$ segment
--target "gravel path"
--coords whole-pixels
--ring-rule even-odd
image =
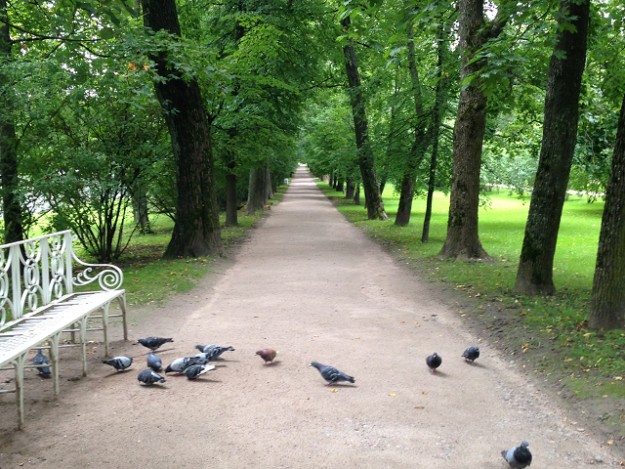
[[[282,201],[240,249],[234,260],[225,261],[191,293],[178,296],[164,307],[131,309],[131,338],[160,335],[176,339],[158,352],[166,364],[176,357],[193,354],[196,343],[216,343],[235,346],[236,352],[226,352],[215,370],[194,381],[170,374],[163,386],[142,387],[135,378],[145,362],[146,348],[121,341],[113,343],[115,353],[133,355],[135,363],[129,372],[116,373],[98,362],[102,352],[93,346],[89,377],[73,381],[73,369],[62,368],[63,385],[59,401],[51,401],[50,383],[30,374],[27,380],[27,414],[25,431],[14,431],[15,410],[11,396],[0,396],[0,469],[23,467],[52,468],[122,468],[145,467],[178,468],[453,468],[506,469],[500,450],[527,440],[534,455],[533,468],[618,466],[620,458],[559,406],[554,399],[480,337],[472,336],[431,285],[424,284],[342,217],[316,187],[310,175],[301,167]],[[333,365],[356,377],[356,385],[328,386],[308,363],[313,360]],[[280,351],[275,363],[266,367],[254,351],[265,346]],[[425,365],[425,357],[436,350],[444,359],[439,373],[431,373]],[[459,357],[468,345],[480,345],[481,356],[473,366]]]

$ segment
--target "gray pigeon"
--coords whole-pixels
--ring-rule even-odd
[[[209,361],[215,360],[219,358],[226,351],[235,351],[235,348],[231,346],[223,346],[212,344],[207,345],[196,345],[195,348],[206,355]]]
[[[102,360],[103,363],[109,365],[113,367],[118,371],[122,371],[130,367],[133,361],[132,357],[126,356],[116,356],[109,359]]]
[[[338,382],[345,381],[352,383],[355,383],[355,377],[350,376],[334,367],[333,366],[325,365],[315,361],[310,363],[310,365],[316,368],[320,373],[323,378],[330,384],[334,384]]]
[[[506,450],[502,450],[501,454],[508,463],[511,469],[523,469],[531,465],[532,455],[528,448],[529,444],[527,441],[523,441],[519,446],[511,448]]]
[[[159,348],[164,344],[170,342],[174,342],[173,338],[167,338],[151,336],[151,337],[144,338],[138,339],[137,342],[153,351],[155,351]]]
[[[147,385],[151,385],[155,383],[163,383],[167,380],[164,377],[150,369],[145,369],[140,372],[137,379],[141,382]]]
[[[147,357],[147,366],[153,370],[153,371],[158,372],[162,370],[162,362],[161,358],[157,355],[153,353],[149,353]]]
[[[480,356],[480,352],[479,347],[475,346],[470,346],[472,347],[469,347],[464,351],[462,356],[465,360],[467,362],[473,363]]]
[[[184,373],[189,380],[194,380],[202,374],[215,369],[215,365],[209,365],[193,364],[184,369]]]
[[[174,360],[165,368],[165,373],[173,372],[182,373],[189,364],[189,360],[193,357],[183,357]]]
[[[436,372],[436,370],[442,363],[442,359],[436,352],[426,357],[426,363],[432,372]]]
[[[49,366],[49,361],[47,357],[43,354],[42,349],[38,349],[36,355],[33,357],[32,362],[34,365],[38,366],[37,371],[40,376],[44,378],[51,378],[51,370]]]

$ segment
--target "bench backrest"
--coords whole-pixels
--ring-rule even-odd
[[[68,294],[73,293],[74,286],[82,286],[97,280],[101,289],[110,290],[119,288],[123,280],[121,269],[111,265],[87,264],[77,258],[72,248],[73,235],[70,229],[18,242],[0,245],[0,326],[11,320],[17,319]],[[74,265],[83,268],[74,275]]]

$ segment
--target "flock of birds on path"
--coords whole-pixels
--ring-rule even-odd
[[[172,372],[185,375],[189,380],[193,380],[205,373],[216,368],[208,362],[219,359],[222,354],[227,351],[236,351],[232,346],[223,346],[211,344],[194,346],[200,352],[192,356],[186,356],[173,360],[164,370],[164,374]],[[173,342],[173,338],[153,336],[136,341],[151,351],[147,356],[147,368],[139,372],[137,379],[146,386],[165,382],[166,378],[161,374],[163,367],[162,360],[155,352],[166,343]],[[512,469],[523,469],[531,465],[532,455],[528,448],[529,444],[524,440],[517,446],[501,451],[502,456]],[[355,378],[332,366],[313,361],[310,365],[318,370],[329,386],[341,382],[355,383]],[[48,359],[39,348],[32,361],[41,376],[48,379],[51,375]],[[104,364],[110,365],[118,371],[123,371],[129,368],[133,362],[133,358],[124,354],[103,360]],[[436,373],[442,362],[442,357],[436,353],[426,356],[425,362],[432,373]],[[277,352],[270,348],[257,350],[256,354],[262,358],[265,364],[270,364],[277,357]],[[471,346],[463,352],[462,357],[468,363],[473,363],[480,355],[479,347]]]

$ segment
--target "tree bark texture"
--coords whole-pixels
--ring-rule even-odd
[[[369,220],[388,220],[380,193],[374,166],[374,157],[368,134],[368,122],[366,114],[365,104],[358,67],[357,58],[353,44],[350,42],[343,47],[346,72],[348,80],[351,106],[355,129],[356,145],[358,153],[358,159],[365,196],[365,203]],[[347,17],[340,21],[345,30],[349,30],[351,18]]]
[[[346,182],[345,199],[353,199],[355,192],[355,185],[353,179],[352,179],[348,177],[346,180]]]
[[[430,136],[432,143],[432,148],[429,171],[428,183],[428,187],[421,242],[429,242],[430,223],[432,212],[433,193],[435,189],[440,130],[448,98],[449,84],[449,79],[444,77],[443,70],[447,56],[445,41],[448,35],[447,27],[441,18],[438,34],[437,55],[437,64],[435,96],[435,102],[431,118],[431,125]]]
[[[486,122],[487,99],[477,80],[464,87],[460,94],[454,132],[452,178],[446,239],[440,255],[449,258],[484,258],[488,257],[480,242],[478,234],[478,218],[481,154]],[[479,61],[471,62],[475,54],[485,43],[489,36],[484,33],[485,27],[483,0],[461,0],[459,22],[460,49],[462,53],[461,80],[478,73],[485,63]]]
[[[176,163],[176,183],[177,191],[175,224],[172,237],[164,255],[167,258],[203,256],[222,253],[223,247],[221,239],[218,215],[218,206],[215,189],[212,150],[209,125],[198,83],[194,80],[184,80],[181,73],[175,69],[163,51],[153,57],[158,73],[163,79],[155,83],[156,95],[163,109],[171,138],[173,151]],[[145,26],[155,31],[164,30],[175,36],[180,36],[181,32],[176,7],[175,0],[142,0]]]
[[[228,154],[229,159],[226,165],[227,167],[227,173],[225,177],[226,187],[226,215],[225,226],[238,226],[238,212],[237,183],[237,178],[235,172],[236,163],[233,154]]]
[[[625,279],[625,96],[621,109],[613,156],[611,173],[607,189],[606,200],[601,226],[598,251],[590,305],[589,326],[596,329],[609,329],[625,327],[625,288],[623,288],[623,279]]]
[[[258,210],[262,210],[267,202],[267,171],[265,165],[257,168],[250,170],[248,192],[247,213],[251,215],[255,213]]]
[[[12,89],[9,83],[4,68],[12,61],[12,46],[10,34],[6,0],[0,0],[0,88],[0,105],[2,109],[0,116],[0,196],[2,200],[2,215],[4,223],[4,243],[20,241],[24,239],[24,229],[23,225],[24,217],[19,195],[19,170],[17,138],[12,114],[13,106]]]
[[[516,291],[525,294],[553,294],[555,290],[553,279],[553,264],[563,205],[565,198],[577,135],[581,79],[585,65],[590,4],[589,0],[580,3],[573,0],[562,0],[560,6],[560,16],[555,48],[550,60],[545,105],[542,143],[536,177],[531,199],[515,286]],[[562,21],[571,22],[575,29],[563,28]]]
[[[409,21],[408,32],[408,66],[411,79],[412,94],[414,102],[415,119],[415,123],[413,131],[414,136],[414,140],[408,153],[402,178],[398,208],[394,224],[400,226],[405,226],[409,224],[411,215],[411,210],[414,197],[417,173],[419,167],[424,157],[427,145],[426,136],[426,129],[420,82],[416,62],[412,23]]]

